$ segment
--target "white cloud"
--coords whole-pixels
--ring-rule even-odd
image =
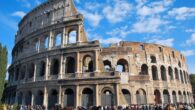
[[[175,8],[167,13],[169,14],[167,15],[175,17],[177,21],[178,20],[186,20],[186,19],[191,17],[195,17],[195,7],[193,8],[185,7],[181,7],[179,8]]]
[[[132,5],[125,0],[114,0],[114,4],[115,3],[113,7],[110,5],[105,6],[103,10],[103,12],[105,16],[108,20],[110,23],[117,23],[123,21],[123,19],[130,15],[131,9],[132,9]]]
[[[95,13],[91,13],[87,11],[83,10],[79,10],[79,12],[81,12],[86,18],[90,23],[90,25],[94,26],[94,27],[98,26],[100,22],[103,18],[104,17],[96,12]]]
[[[187,45],[191,45],[195,44],[195,33],[193,33],[190,38],[190,40],[189,38],[186,42]]]
[[[137,3],[136,9],[137,13],[137,15],[141,16],[139,17],[151,16],[155,16],[153,15],[158,14],[164,12],[169,8],[167,7],[173,3],[173,0],[165,0],[154,2],[147,3],[149,2],[145,0],[137,0],[136,4]]]
[[[184,31],[189,32],[195,33],[195,29],[187,29]]]
[[[17,1],[22,3],[22,6],[27,8],[31,8],[31,4],[29,0],[17,0]]]
[[[12,12],[12,16],[16,16],[21,18],[25,16],[27,14],[25,12],[21,11],[17,11],[13,13]]]
[[[167,24],[167,22],[160,19],[161,18],[155,17],[151,17],[153,18],[143,19],[139,21],[134,24],[133,23],[132,32],[139,33],[155,33],[160,32],[160,27],[165,24]]]
[[[166,46],[173,47],[174,43],[174,38],[163,39],[157,38],[151,38],[153,39],[146,41],[149,43],[153,43],[162,45]]]
[[[195,50],[184,50],[180,52],[186,56],[191,56],[195,55]]]
[[[103,39],[99,39],[100,43],[105,44],[109,44],[120,43],[118,42],[122,41],[122,39],[115,37],[110,37],[112,38]]]
[[[113,37],[117,37],[124,38],[128,36],[129,33],[130,35],[131,31],[130,31],[128,26],[122,26],[124,27],[117,28],[109,32],[107,32],[107,34]]]
[[[5,79],[8,80],[9,75],[8,70],[9,66],[10,68],[10,64],[8,64],[7,67],[6,75]]]

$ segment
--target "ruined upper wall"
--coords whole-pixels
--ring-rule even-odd
[[[35,8],[26,15],[24,17],[20,22],[18,26],[19,28],[19,29],[16,35],[15,43],[16,43],[21,39],[31,33],[38,30],[39,29],[50,26],[51,25],[56,24],[60,22],[69,21],[77,19],[82,19],[82,17],[78,15],[78,13],[76,9],[72,0],[49,0],[39,6]]]

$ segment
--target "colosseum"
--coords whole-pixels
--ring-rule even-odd
[[[18,25],[19,29],[15,37],[15,45],[12,52],[12,63],[9,69],[9,81],[6,90],[6,103],[11,104],[18,103],[16,104],[44,105],[48,110],[57,103],[63,107],[72,106],[72,107],[83,106],[116,105],[143,104],[185,103],[192,103],[192,91],[189,79],[188,69],[184,55],[172,48],[161,45],[138,42],[133,42],[123,41],[118,44],[114,44],[109,47],[101,47],[99,40],[89,42],[85,32],[83,20],[84,19],[83,15],[78,12],[72,0],[48,0],[34,9],[23,18]]]

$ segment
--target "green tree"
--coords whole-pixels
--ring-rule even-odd
[[[3,94],[5,81],[7,66],[7,58],[8,54],[6,46],[2,46],[1,42],[0,45],[0,99],[1,99]]]

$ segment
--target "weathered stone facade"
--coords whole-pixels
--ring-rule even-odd
[[[11,67],[9,69],[9,83],[6,89],[7,97],[6,102],[11,104],[15,102],[19,104],[44,105],[49,108],[55,104],[60,104],[63,106],[74,106],[111,105],[145,104],[146,103],[153,104],[182,102],[191,103],[192,101],[192,91],[189,79],[187,66],[185,62],[186,60],[182,54],[171,48],[156,44],[151,44],[135,42],[121,42],[117,45],[113,45],[108,48],[101,48],[99,41],[88,41],[85,32],[83,22],[83,15],[79,14],[76,9],[72,0],[49,0],[36,8],[26,15],[19,24],[19,30],[16,35],[15,42],[15,46],[12,52],[13,59]]]

